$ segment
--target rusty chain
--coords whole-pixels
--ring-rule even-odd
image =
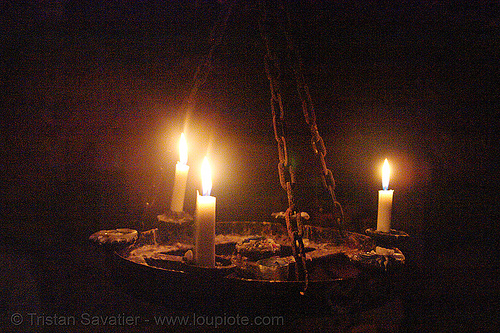
[[[311,142],[312,148],[319,161],[321,168],[321,181],[324,188],[328,189],[330,202],[332,204],[333,216],[336,220],[336,223],[342,235],[344,235],[344,216],[342,208],[335,195],[335,181],[332,172],[327,167],[325,159],[327,152],[323,139],[319,133],[316,121],[316,116],[310,92],[303,73],[303,64],[298,50],[294,47],[294,43],[290,31],[292,30],[290,13],[282,3],[281,6],[286,15],[286,24],[283,30],[286,40],[288,50],[287,54],[293,67],[292,68],[295,75],[297,90],[302,105],[302,109],[305,120],[310,129],[311,137]]]
[[[344,217],[342,208],[335,195],[335,181],[332,172],[327,167],[325,159],[327,152],[324,142],[318,130],[313,102],[302,70],[303,66],[299,52],[294,46],[293,40],[290,33],[291,29],[291,21],[290,14],[286,9],[282,1],[278,1],[280,9],[283,13],[284,17],[281,27],[286,41],[287,50],[286,55],[292,67],[295,77],[298,96],[301,102],[303,115],[311,134],[311,145],[314,153],[317,157],[321,168],[321,182],[323,187],[328,190],[330,202],[332,206],[332,213],[335,217],[337,225],[343,234]],[[271,45],[267,36],[263,34],[266,44],[268,58],[273,58],[268,54],[274,54],[274,58],[277,58],[276,53],[269,49]],[[281,126],[284,126],[284,111],[281,109]],[[273,85],[275,88],[277,84],[277,77],[275,74],[273,78],[269,79],[276,81]],[[281,94],[279,95],[279,101],[282,108]],[[268,70],[268,77],[273,75]],[[266,65],[266,70],[271,66]],[[278,59],[272,59],[277,63]],[[280,67],[276,66],[278,71]],[[273,121],[276,119],[273,115]],[[280,180],[282,175],[280,171]]]
[[[266,48],[265,63],[265,71],[270,84],[272,120],[275,138],[278,145],[278,155],[279,159],[278,168],[278,172],[281,186],[286,192],[289,206],[285,214],[288,235],[292,244],[292,249],[295,260],[295,280],[305,280],[304,293],[307,289],[308,285],[308,274],[306,266],[304,245],[302,239],[302,233],[301,212],[295,212],[296,219],[295,226],[292,222],[292,215],[295,210],[295,206],[292,186],[295,182],[294,172],[289,162],[286,141],[285,115],[280,87],[279,77],[281,73],[279,59],[271,43],[269,36],[269,24],[268,15],[265,4],[261,1],[259,4],[263,17],[259,22],[261,36]]]
[[[308,285],[308,272],[306,266],[306,259],[302,237],[303,231],[300,208],[296,206],[293,189],[295,182],[294,171],[288,157],[286,138],[285,115],[279,79],[281,78],[280,59],[276,51],[277,45],[270,40],[271,28],[270,16],[266,6],[266,0],[261,0],[259,4],[262,15],[259,25],[261,36],[266,48],[265,63],[265,70],[270,84],[272,120],[275,138],[278,144],[278,154],[279,158],[278,171],[281,186],[286,191],[288,199],[288,208],[285,214],[287,229],[296,263],[295,268],[295,280],[305,280],[304,293]],[[321,181],[323,188],[328,189],[333,218],[336,214],[336,222],[342,235],[344,235],[343,225],[344,219],[342,208],[335,195],[335,183],[332,172],[327,167],[325,159],[327,152],[324,142],[318,130],[313,102],[302,71],[302,62],[299,54],[294,45],[290,34],[291,26],[290,15],[281,1],[278,3],[279,8],[284,16],[281,28],[286,40],[286,55],[292,67],[296,82],[298,95],[302,105],[302,111],[311,134],[311,145],[314,153],[317,157],[321,168]],[[295,223],[292,222],[292,216],[295,212]]]
[[[189,94],[184,103],[188,113],[195,107],[195,98],[200,88],[205,82],[212,68],[212,61],[215,50],[222,42],[229,18],[231,14],[236,1],[231,1],[229,5],[217,20],[214,25],[211,31],[208,39],[212,44],[208,52],[198,66],[193,77],[193,84]]]

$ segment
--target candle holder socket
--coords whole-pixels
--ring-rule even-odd
[[[407,240],[410,236],[406,232],[394,229],[390,229],[390,232],[385,232],[371,228],[365,230],[365,233],[373,239],[377,245],[388,248],[397,246]]]

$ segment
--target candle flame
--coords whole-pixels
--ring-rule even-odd
[[[386,158],[383,165],[382,170],[382,186],[384,190],[388,190],[389,185],[390,171],[390,167],[387,158]]]
[[[205,157],[202,163],[201,171],[202,179],[202,192],[203,196],[209,196],[211,191],[212,186],[211,171],[209,163],[207,157]]]
[[[182,133],[180,138],[179,145],[179,162],[184,165],[188,164],[187,163],[188,156],[188,152],[187,143],[185,138],[184,133]]]

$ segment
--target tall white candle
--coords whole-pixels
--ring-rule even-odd
[[[391,218],[392,209],[393,193],[394,191],[388,189],[389,183],[390,173],[390,169],[389,164],[386,158],[382,169],[382,182],[383,190],[379,190],[378,214],[377,221],[377,230],[384,232],[390,232]]]
[[[172,195],[171,205],[170,209],[174,212],[182,212],[183,210],[184,201],[187,179],[189,170],[189,166],[187,164],[187,143],[184,134],[182,132],[179,144],[179,162],[177,162],[176,167],[174,185]]]
[[[215,244],[216,198],[210,195],[212,186],[210,166],[206,157],[205,158],[202,164],[202,195],[197,192],[195,227],[195,263],[200,266],[209,267],[215,267]]]

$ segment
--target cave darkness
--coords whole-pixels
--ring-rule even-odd
[[[2,86],[2,218],[0,228],[2,290],[0,308],[7,331],[44,331],[45,326],[11,325],[12,314],[42,313],[63,315],[113,313],[141,314],[166,311],[161,305],[139,301],[108,286],[96,253],[87,238],[97,230],[125,227],[143,230],[154,225],[154,215],[165,210],[169,202],[180,132],[187,131],[190,171],[185,209],[193,213],[201,159],[208,152],[212,162],[218,221],[270,221],[271,213],[287,209],[286,194],[279,185],[277,148],[272,126],[269,83],[264,68],[265,49],[258,28],[258,1],[236,2],[220,44],[215,48],[209,74],[197,93],[195,107],[186,114],[185,103],[193,84],[194,73],[212,46],[209,33],[231,1],[77,1],[56,0],[26,2],[4,1],[1,5]],[[347,230],[361,232],[375,226],[381,164],[386,157],[392,163],[394,196],[393,227],[407,232],[412,237],[401,248],[407,257],[406,280],[401,283],[402,319],[393,327],[362,325],[352,331],[493,331],[499,327],[498,287],[498,135],[500,31],[499,5],[493,1],[303,1],[286,4],[293,15],[294,31],[317,116],[318,127],[327,147],[326,161],[335,178],[337,198],[344,208]],[[338,323],[327,317],[290,319],[288,326],[307,328],[311,323],[335,331]],[[144,215],[146,203],[156,199],[154,207]],[[93,327],[73,327],[71,331],[86,331]],[[145,327],[126,327],[133,332]]]

